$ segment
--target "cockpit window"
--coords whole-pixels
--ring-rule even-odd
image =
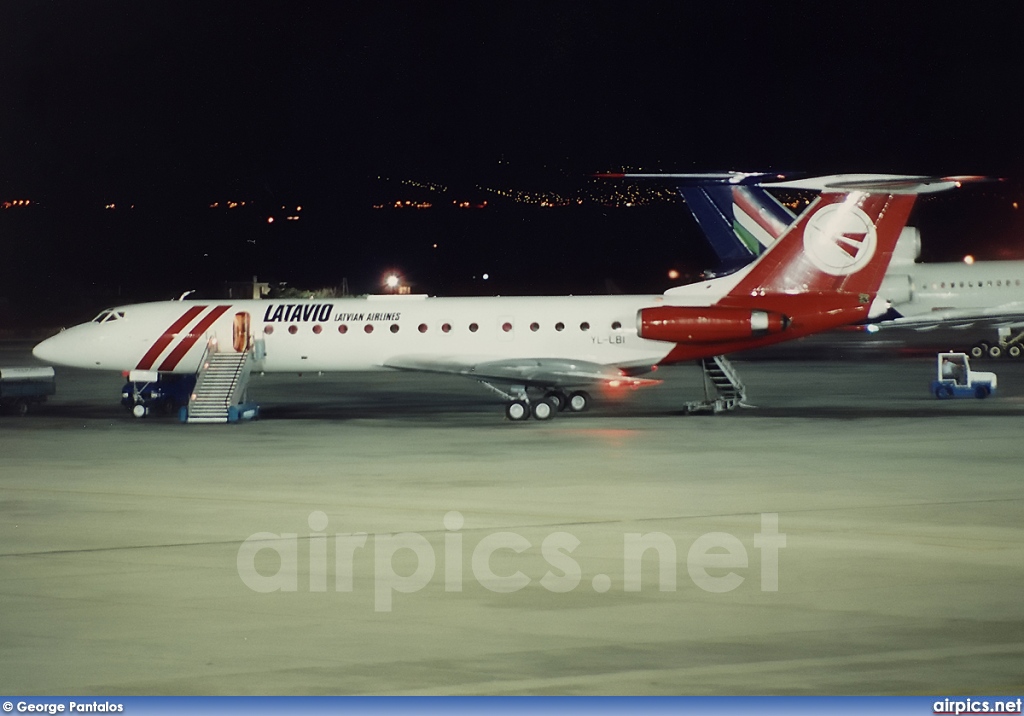
[[[98,315],[92,322],[99,323],[111,322],[125,317],[125,313],[122,311],[105,310]]]

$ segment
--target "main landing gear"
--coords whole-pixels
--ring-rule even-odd
[[[1019,331],[1015,332],[1011,327],[999,327],[997,339],[995,343],[985,340],[980,341],[972,346],[968,352],[972,359],[988,358],[995,359],[1007,358],[1018,359],[1024,357],[1024,332]]]
[[[528,392],[526,386],[513,386],[507,391],[485,382],[484,385],[506,399],[505,414],[508,420],[517,422],[526,420],[532,417],[537,420],[549,420],[561,411],[582,412],[589,408],[591,399],[588,393],[581,391],[568,393],[558,390],[546,390],[541,397],[531,397]]]

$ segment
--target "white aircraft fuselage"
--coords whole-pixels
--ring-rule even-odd
[[[208,341],[215,338],[220,350],[254,348],[254,370],[270,372],[339,371],[367,371],[388,369],[393,358],[426,355],[434,357],[457,356],[461,362],[537,357],[580,361],[641,369],[661,363],[674,346],[665,342],[640,339],[635,322],[639,309],[662,304],[663,296],[525,297],[429,298],[425,296],[384,295],[359,298],[216,301],[171,301],[129,305],[106,310],[94,321],[69,328],[37,347],[36,355],[46,361],[83,368],[125,371],[139,369],[175,373],[196,373]]]
[[[1019,312],[1024,305],[1024,261],[987,261],[968,264],[963,262],[947,263],[917,263],[890,267],[879,295],[888,300],[899,313],[908,318],[944,311],[972,312],[980,316],[1006,312]]]

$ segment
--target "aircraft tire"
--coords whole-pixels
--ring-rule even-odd
[[[1003,349],[1001,345],[997,344],[994,344],[989,347],[988,352],[988,356],[993,359],[998,359],[1003,357]]]
[[[527,419],[530,415],[529,407],[525,401],[519,400],[509,402],[506,406],[506,418],[511,421],[521,421]]]
[[[532,406],[532,411],[533,417],[537,420],[548,420],[552,418],[557,411],[557,408],[553,401],[548,399],[544,399],[534,403]]]
[[[547,392],[543,399],[552,402],[558,412],[564,411],[568,405],[568,396],[563,392],[555,390]]]
[[[981,341],[970,348],[968,352],[971,358],[981,358],[987,356],[990,346],[986,341]]]
[[[1020,359],[1024,354],[1024,349],[1018,342],[1007,347],[1006,352],[1007,356],[1014,359]]]
[[[576,391],[569,396],[567,406],[570,411],[575,412],[583,412],[589,408],[591,400],[590,395],[583,391]]]

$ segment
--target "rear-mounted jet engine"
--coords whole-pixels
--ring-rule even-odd
[[[637,315],[637,327],[639,336],[646,339],[679,343],[708,343],[753,338],[782,332],[790,325],[790,318],[780,313],[739,308],[715,307],[660,306],[641,309]]]

